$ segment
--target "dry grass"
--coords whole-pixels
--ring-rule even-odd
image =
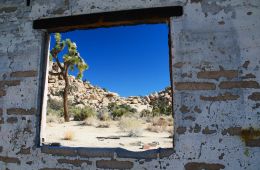
[[[73,140],[75,136],[74,132],[69,130],[65,132],[64,137],[63,139],[66,140]]]
[[[141,136],[143,131],[142,128],[142,121],[135,118],[126,117],[122,117],[119,122],[119,128],[123,131],[128,133],[128,136],[135,137]]]
[[[90,117],[86,119],[85,119],[83,123],[82,124],[82,125],[91,126],[97,126],[99,124],[99,120],[97,119],[95,118],[97,117]]]
[[[167,120],[163,117],[154,117],[152,121],[152,125],[155,126],[159,126],[160,127],[164,130],[166,130],[166,129],[168,125],[168,124]]]
[[[109,128],[110,126],[110,125],[109,121],[104,121],[106,120],[101,121],[95,117],[90,117],[86,119],[85,119],[83,123],[80,125],[91,126],[98,128]]]
[[[151,124],[148,125],[147,128],[148,131],[159,133],[160,132],[169,131],[167,130],[169,126],[170,128],[168,129],[173,129],[173,119],[170,117],[155,117],[151,120]]]
[[[56,115],[47,115],[46,120],[47,123],[64,123],[64,118],[60,117]]]
[[[147,130],[151,132],[156,132],[157,133],[162,132],[162,131],[161,127],[157,126],[154,126],[150,124],[147,126]]]
[[[99,119],[102,121],[107,121],[111,120],[110,114],[109,113],[105,111],[104,113],[103,111],[103,113],[99,115]]]
[[[109,128],[110,126],[109,122],[101,122],[95,127],[98,128]]]

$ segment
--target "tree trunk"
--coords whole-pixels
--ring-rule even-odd
[[[65,122],[69,122],[68,106],[68,92],[69,84],[68,75],[66,72],[64,78],[65,82],[65,86],[63,95],[63,99],[64,113],[64,118]]]

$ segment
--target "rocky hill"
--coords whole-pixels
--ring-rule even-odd
[[[76,79],[72,76],[69,77],[70,84],[69,93],[68,97],[69,101],[73,106],[80,107],[90,106],[91,107],[98,111],[98,110],[108,106],[109,103],[115,103],[119,105],[126,104],[136,109],[140,112],[144,109],[152,110],[155,102],[162,101],[170,106],[172,101],[171,94],[171,87],[166,87],[163,91],[155,92],[149,95],[145,96],[131,96],[126,98],[120,96],[116,93],[108,91],[104,88],[98,87],[99,86],[94,86],[89,82],[84,82],[81,80]],[[62,92],[64,88],[65,84],[61,77],[54,76],[50,73],[55,73],[59,71],[57,65],[54,63],[50,63],[49,75],[48,80],[48,98],[51,99],[61,101],[62,99]]]

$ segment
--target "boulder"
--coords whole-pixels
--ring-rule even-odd
[[[166,89],[146,96],[138,96],[120,97],[117,93],[108,91],[100,87],[92,85],[88,80],[84,82],[75,78],[74,76],[69,76],[70,85],[70,89],[68,97],[70,102],[77,107],[83,107],[88,106],[93,107],[97,110],[106,107],[111,103],[114,102],[118,105],[125,104],[137,109],[139,113],[144,109],[152,109],[151,103],[157,100],[163,100],[171,104],[171,88],[164,88]],[[50,99],[58,100],[62,100],[62,94],[65,84],[64,80],[60,80],[57,76],[49,75],[48,80],[49,83],[48,88],[48,95]],[[58,72],[52,69],[53,68],[58,69],[54,63],[50,71]]]

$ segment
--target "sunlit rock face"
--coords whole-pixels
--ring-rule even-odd
[[[111,92],[103,88],[93,85],[88,81],[83,82],[83,81],[72,76],[70,76],[69,81],[70,81],[69,101],[72,106],[81,107],[88,106],[93,108],[97,111],[109,105],[109,103],[114,103],[118,105],[126,104],[134,108],[139,112],[145,109],[149,110],[153,110],[153,105],[156,101],[161,100],[165,102],[168,106],[172,105],[171,100],[172,102],[171,90],[170,86],[161,91],[155,92],[149,95],[145,96],[136,96],[122,97],[118,94],[114,92]],[[56,64],[51,62],[49,71],[50,73],[48,77],[48,98],[52,100],[62,101],[63,91],[65,84],[64,80],[61,77],[52,75],[51,73],[59,72],[58,68]]]

